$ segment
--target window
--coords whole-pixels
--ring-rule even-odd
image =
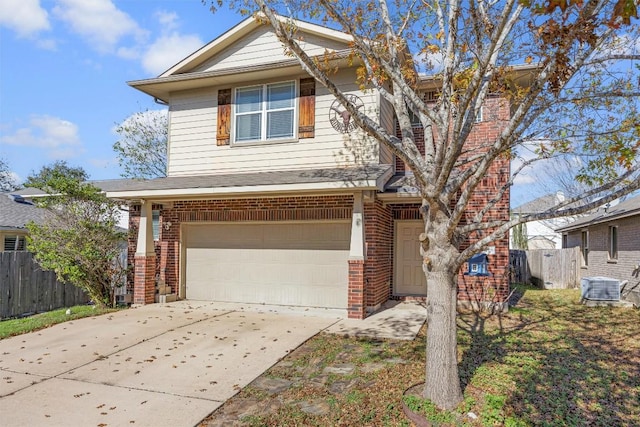
[[[583,266],[588,266],[588,254],[589,250],[588,245],[588,231],[582,231],[581,234],[581,247]]]
[[[160,211],[158,210],[152,210],[152,221],[153,239],[154,241],[158,241],[160,236]]]
[[[618,256],[618,226],[609,226],[608,253],[609,260],[617,260]]]
[[[562,237],[562,248],[568,248],[568,236],[567,234],[563,234]]]
[[[481,106],[479,110],[478,114],[475,119],[475,122],[473,123],[479,123],[483,122],[484,106]]]
[[[26,245],[25,236],[20,236],[15,235],[11,236],[4,236],[4,251],[22,251],[26,250]]]
[[[278,83],[239,88],[235,92],[235,132],[234,141],[238,143],[283,140],[294,138],[295,104],[295,93],[296,87],[295,82]]]

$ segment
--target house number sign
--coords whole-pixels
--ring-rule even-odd
[[[336,98],[330,106],[329,115],[329,120],[332,126],[337,132],[344,133],[348,133],[357,128],[357,124],[352,119],[351,115]],[[345,96],[349,102],[357,109],[364,107],[364,103],[357,95],[349,94]]]

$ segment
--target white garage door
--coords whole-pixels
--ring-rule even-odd
[[[231,223],[186,225],[184,229],[185,254],[186,294],[187,299],[341,308],[347,308],[348,262],[350,238],[350,223],[306,223]]]

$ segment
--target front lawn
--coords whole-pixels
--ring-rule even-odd
[[[22,334],[38,330],[60,323],[85,317],[93,316],[115,311],[115,309],[100,309],[93,306],[85,305],[80,305],[69,308],[71,309],[63,308],[27,317],[0,321],[0,339]],[[67,310],[71,310],[71,314],[66,314]]]
[[[442,414],[420,399],[407,399],[412,407],[419,408],[434,421],[457,425],[482,426],[640,426],[640,309],[589,308],[579,303],[579,292],[574,290],[546,291],[522,287],[522,297],[507,314],[489,317],[466,313],[459,316],[459,361],[465,399],[456,412]],[[201,426],[245,425],[258,426],[308,425],[316,426],[410,426],[402,412],[402,392],[424,379],[424,327],[417,339],[411,342],[347,338],[321,333],[297,349],[211,415]]]

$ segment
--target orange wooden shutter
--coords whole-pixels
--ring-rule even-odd
[[[218,90],[218,100],[217,123],[217,134],[216,138],[218,146],[226,145],[230,145],[230,134],[231,112],[231,89]]]
[[[299,126],[298,135],[300,139],[307,138],[313,138],[315,135],[315,79],[311,78],[300,79],[299,110]]]

